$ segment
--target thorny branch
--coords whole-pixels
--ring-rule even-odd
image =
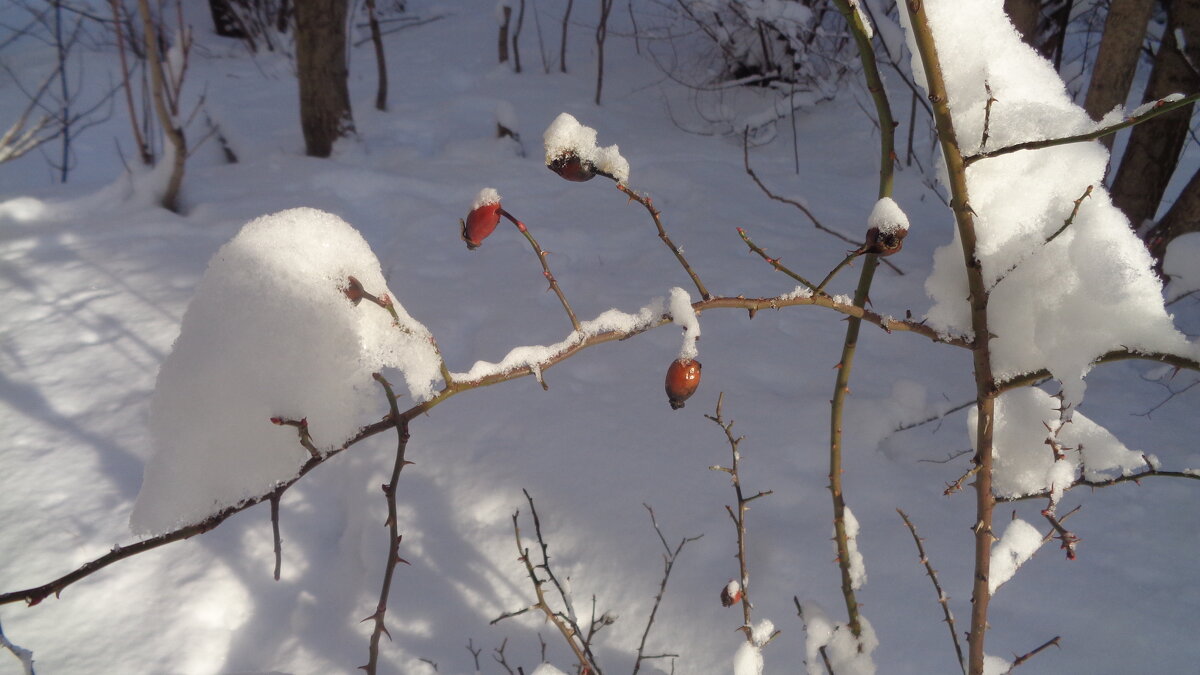
[[[1004,675],[1010,675],[1018,666],[1022,665],[1038,654],[1051,646],[1060,647],[1060,642],[1061,636],[1056,636],[1038,647],[1023,655],[1016,658],[1010,667]]]
[[[689,276],[696,287],[702,299],[707,300],[712,299],[711,295],[694,270],[683,255],[681,250],[675,245],[666,232],[661,220],[661,212],[654,206],[650,197],[637,193],[621,183],[617,183],[617,189],[628,196],[630,200],[640,203],[647,209],[658,231],[658,236],[671,251]]]
[[[932,567],[923,546],[923,540],[919,536],[915,527],[905,512],[898,508],[897,512],[901,517],[911,533],[918,551],[920,562],[925,568],[927,574],[933,584],[944,615],[944,622],[947,624],[960,668],[964,675],[966,674],[966,661],[959,641],[954,619],[948,603],[949,598],[942,588],[936,571]]]
[[[548,265],[547,259],[548,253],[542,249],[523,222],[517,219],[501,207],[498,212],[517,227],[531,245],[543,269],[543,275],[549,283],[550,290],[554,291],[567,314],[572,325],[573,330],[577,332],[580,330],[580,324],[576,316]],[[545,383],[541,383],[544,389]]]
[[[663,557],[664,569],[657,594],[655,598],[639,643],[632,675],[637,675],[644,660],[668,658],[678,658],[677,654],[663,654],[645,655],[645,645],[665,593],[666,587],[675,562],[686,544],[700,539],[703,535],[682,538],[673,550],[670,546],[657,522],[653,509],[647,504],[642,504],[648,511],[653,526],[665,551]]]

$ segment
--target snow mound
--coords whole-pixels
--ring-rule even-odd
[[[295,476],[309,453],[300,445],[295,427],[273,425],[270,418],[307,419],[313,443],[322,453],[339,445],[386,409],[386,400],[371,374],[389,366],[402,369],[413,399],[431,398],[441,365],[427,329],[393,302],[402,325],[396,326],[387,311],[366,301],[354,305],[343,290],[353,275],[370,294],[390,297],[377,259],[361,235],[337,216],[304,207],[254,219],[213,256],[183,319],[179,338],[160,369],[148,420],[154,448],[129,522],[136,533],[154,534],[199,521],[221,509],[262,493]]]
[[[1063,383],[1068,403],[1079,403],[1084,394],[1083,378],[1096,358],[1111,350],[1158,351],[1193,356],[1199,351],[1176,329],[1163,305],[1160,282],[1151,269],[1151,258],[1122,213],[1112,203],[1102,183],[1109,154],[1099,142],[1087,142],[1009,154],[972,163],[966,172],[977,237],[977,253],[990,294],[990,331],[997,336],[991,343],[994,374],[1001,380],[1045,369]],[[1091,131],[1096,125],[1070,98],[1052,66],[1022,42],[1004,15],[1001,2],[930,1],[926,5],[944,74],[959,145],[966,155],[1026,141],[1062,137]],[[954,241],[938,250],[926,288],[934,303],[927,316],[930,325],[946,334],[972,334],[962,247],[956,231]],[[912,68],[925,78],[916,56]]]

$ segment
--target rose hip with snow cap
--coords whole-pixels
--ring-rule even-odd
[[[858,252],[887,256],[902,250],[903,242],[909,228],[909,221],[906,215],[895,201],[885,196],[877,201],[868,219],[868,230],[865,242]]]
[[[567,152],[553,159],[546,165],[549,169],[568,181],[577,182],[587,182],[596,176],[596,170],[592,163],[583,160],[576,154],[572,152]]]
[[[479,247],[484,239],[492,233],[499,223],[501,206],[500,197],[497,191],[491,188],[484,188],[476,198],[465,221],[460,220],[461,236],[471,250]]]
[[[690,359],[681,359],[672,362],[668,369],[665,380],[665,389],[672,409],[678,410],[683,407],[686,400],[694,394],[699,385],[702,367],[700,362]]]

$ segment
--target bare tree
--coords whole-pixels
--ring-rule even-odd
[[[347,0],[295,0],[297,73],[299,81],[300,114],[307,155],[317,157],[329,157],[334,143],[338,138],[353,134],[355,130],[347,84],[348,70],[346,55],[346,25],[348,6]]]

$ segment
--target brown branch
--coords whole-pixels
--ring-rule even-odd
[[[743,241],[751,251],[759,256],[777,270],[787,275],[815,293],[824,295],[824,291],[805,278],[794,272],[782,264],[779,258],[775,258],[768,255],[765,249],[761,248],[751,240],[742,227],[735,228]]]
[[[688,543],[700,539],[703,535],[683,538],[674,549],[670,547],[657,522],[653,509],[647,504],[643,504],[648,512],[655,531],[664,547],[665,552],[663,557],[664,569],[659,588],[647,620],[636,654],[635,664],[632,671],[632,675],[637,675],[643,660],[666,658],[676,658],[678,654],[666,654],[646,655],[644,651],[647,639],[652,627],[665,592],[668,581],[675,562],[682,550]]]
[[[632,190],[625,185],[618,182],[617,189],[628,196],[630,200],[640,203],[647,209],[658,231],[658,236],[671,251],[689,276],[699,292],[702,300],[707,300],[712,297],[680,250],[672,241],[667,234],[661,220],[661,212],[654,207],[651,199]]]
[[[739,573],[740,597],[743,613],[743,624],[740,628],[748,641],[753,642],[752,605],[748,591],[749,573],[746,551],[746,513],[749,503],[755,499],[772,494],[772,490],[762,491],[747,499],[743,492],[740,474],[740,457],[739,446],[744,437],[736,437],[732,434],[733,420],[726,422],[722,416],[723,392],[718,397],[714,415],[704,416],[719,426],[724,433],[731,452],[731,463],[728,467],[712,466],[710,469],[728,473],[736,495],[736,515],[734,508],[727,505],[726,509],[735,525],[737,537],[737,550],[736,557],[739,563]]]
[[[1149,468],[1138,472],[1106,479],[1092,480],[1079,477],[1063,490],[1068,491],[1077,487],[1102,488],[1128,482],[1132,482],[1139,485],[1142,479],[1153,477],[1165,477],[1200,480],[1200,474],[1189,471],[1167,471]],[[1017,496],[999,496],[995,499],[999,502],[1012,502],[1047,498],[1051,496],[1052,490],[1048,490],[1040,492]]]
[[[897,508],[897,512],[901,517],[911,533],[918,551],[920,562],[925,568],[927,573],[933,584],[944,615],[944,621],[948,626],[959,665],[962,672],[966,674],[966,664],[956,629],[953,615],[948,604],[949,598],[942,588],[936,572],[932,567],[923,546],[923,541],[919,536],[915,527],[907,515],[901,509]]]
[[[577,318],[548,265],[547,260],[548,253],[542,249],[523,222],[517,219],[501,207],[497,212],[513,223],[529,242],[542,266],[544,278],[549,282],[549,288],[554,291],[567,314],[572,325],[573,330],[577,332],[581,329]]]
[[[1089,184],[1079,198],[1074,201],[1072,211],[1061,227],[1057,230],[1045,240],[1045,245],[1051,242],[1066,230],[1073,222],[1077,214],[1084,199],[1090,196],[1094,186]]]
[[[279,511],[280,495],[272,495],[269,500],[270,504],[270,511],[272,526],[275,560],[275,565],[273,573],[273,577],[275,581],[279,581],[281,576],[281,562],[282,552],[279,522]]]
[[[771,191],[761,180],[749,164],[747,128],[743,134],[743,153],[744,167],[747,173],[763,193],[772,200],[791,205],[801,211],[813,224],[816,229],[831,235],[849,244],[856,249],[862,246],[863,242],[854,239],[821,223],[807,207],[798,201],[781,196]],[[883,260],[884,264],[900,275],[905,274],[902,270],[889,261]]]
[[[1023,664],[1038,654],[1051,646],[1060,647],[1060,636],[1056,636],[1029,652],[1015,659],[1011,666],[1008,670],[1005,675],[1009,675],[1019,666]]]
[[[1158,116],[1192,104],[1200,99],[1200,94],[1194,94],[1169,102],[1163,99],[1156,102],[1145,112],[1138,115],[1129,117],[1119,123],[1100,128],[1091,132],[1059,138],[1030,141],[1014,144],[990,151],[982,151],[963,158],[964,165],[968,166],[979,160],[1008,154],[1020,151],[1039,149],[1095,140],[1149,120]]]
[[[409,421],[400,414],[396,397],[390,383],[378,372],[374,376],[384,390],[391,410],[385,420],[390,422],[397,432],[397,448],[393,469],[388,483],[381,486],[387,503],[388,515],[386,523],[389,529],[388,540],[388,551],[376,612],[365,618],[362,622],[373,621],[374,627],[369,644],[369,662],[360,668],[370,675],[377,673],[380,637],[386,633],[390,641],[391,637],[385,625],[388,599],[396,565],[402,562],[409,564],[398,555],[402,537],[398,529],[398,512],[396,500],[396,486],[401,472],[405,466],[412,463],[405,459],[406,450],[409,439]]]
[[[1041,514],[1050,524],[1061,543],[1061,548],[1065,550],[1067,559],[1073,561],[1076,557],[1076,546],[1079,542],[1079,538],[1063,526],[1061,522],[1055,515],[1050,508],[1042,510]]]

